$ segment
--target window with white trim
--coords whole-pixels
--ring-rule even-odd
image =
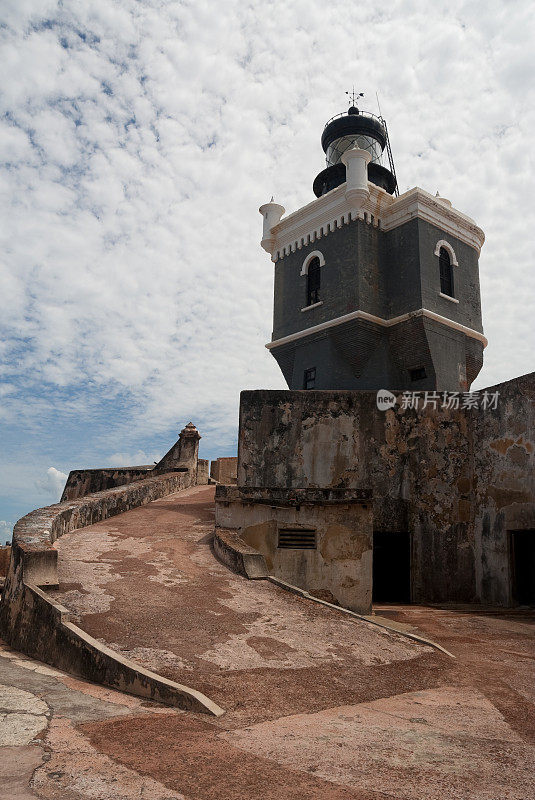
[[[308,265],[307,278],[306,305],[309,306],[319,302],[320,300],[321,274],[321,267],[319,258],[315,257]]]
[[[441,247],[439,253],[440,285],[440,289],[441,293],[450,297],[454,298],[454,289],[453,270],[450,255],[446,249],[447,248]]]

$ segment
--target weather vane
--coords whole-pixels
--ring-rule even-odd
[[[353,87],[352,92],[346,91],[346,95],[350,96],[351,98],[352,105],[355,106],[356,102],[359,97],[364,97],[364,93],[360,92],[361,93],[355,93],[354,86]]]

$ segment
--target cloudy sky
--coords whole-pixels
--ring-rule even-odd
[[[416,185],[446,197],[484,228],[487,238],[480,262],[485,332],[489,338],[485,366],[474,388],[490,385],[533,370],[533,234],[534,28],[530,1],[477,2],[397,0],[362,4],[351,0],[186,0],[2,0],[0,172],[1,211],[0,319],[1,387],[0,539],[22,513],[55,500],[70,468],[153,462],[174,442],[181,427],[192,419],[202,432],[201,456],[234,454],[240,388],[285,388],[276,363],[263,346],[270,339],[273,266],[259,246],[261,222],[257,207],[273,195],[289,212],[312,199],[311,182],[324,163],[319,140],[325,119],[345,109],[345,89],[365,91],[363,107],[376,113],[375,90],[388,123],[401,191]]]

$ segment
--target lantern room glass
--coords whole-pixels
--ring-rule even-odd
[[[342,137],[337,139],[329,145],[326,154],[327,166],[333,166],[341,161],[341,157],[345,151],[353,147],[357,147],[368,151],[372,157],[372,162],[380,163],[382,153],[382,149],[379,142],[371,137],[360,134],[361,135],[351,135]]]

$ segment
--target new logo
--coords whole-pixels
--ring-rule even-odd
[[[389,391],[385,389],[382,389],[377,392],[377,397],[376,399],[378,408],[385,411],[390,408],[394,407],[396,403],[396,399],[394,395]]]

